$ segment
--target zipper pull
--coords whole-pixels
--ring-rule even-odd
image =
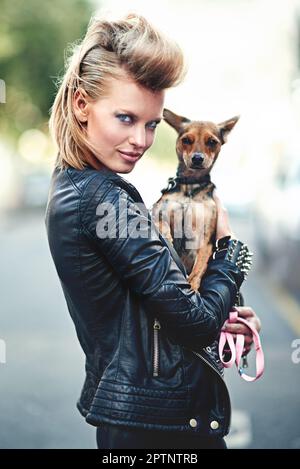
[[[153,326],[153,328],[156,330],[160,330],[161,328],[161,326],[158,320],[156,318]]]

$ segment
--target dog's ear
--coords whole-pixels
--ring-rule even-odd
[[[191,122],[192,121],[187,118],[182,116],[177,115],[171,111],[165,108],[164,107],[163,113],[163,117],[166,122],[171,126],[179,133],[183,130],[183,124]]]
[[[218,125],[219,130],[222,144],[226,143],[228,134],[229,134],[237,122],[239,120],[240,116],[236,116],[223,122],[219,124]]]

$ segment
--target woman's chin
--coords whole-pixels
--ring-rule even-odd
[[[123,174],[130,173],[133,169],[135,165],[133,164],[119,163],[111,165],[112,164],[105,164],[103,161],[102,164],[105,168],[106,167],[113,172]]]
[[[130,163],[125,164],[123,163],[116,165],[116,168],[118,169],[114,169],[115,172],[125,174],[129,173],[134,169],[135,165],[136,164]]]
[[[130,173],[134,168],[134,166],[133,166],[129,168],[116,171],[117,173],[126,174]]]

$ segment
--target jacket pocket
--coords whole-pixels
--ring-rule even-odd
[[[159,370],[160,350],[160,332],[161,326],[159,321],[155,318],[154,320],[153,329],[153,377],[158,377],[159,375]]]
[[[152,343],[151,366],[151,375],[156,386],[167,386],[170,388],[175,388],[184,385],[183,353],[180,345],[175,343],[169,336],[163,325],[155,316],[152,322]]]
[[[182,386],[184,378],[183,367],[183,354],[180,345],[173,342],[168,335],[160,322],[156,317],[154,320],[152,327],[153,342],[152,355],[152,376],[156,384],[167,385],[170,387]]]

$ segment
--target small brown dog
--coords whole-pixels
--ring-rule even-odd
[[[217,216],[216,205],[212,195],[215,186],[210,179],[210,172],[219,154],[221,147],[227,140],[228,135],[240,117],[238,115],[219,124],[203,121],[192,121],[184,117],[175,114],[168,109],[164,109],[163,116],[165,121],[177,131],[176,151],[179,161],[176,178],[169,178],[169,186],[161,191],[163,195],[152,207],[152,217],[159,231],[174,247],[186,268],[189,283],[195,291],[199,289],[202,277],[207,267],[208,260],[212,253],[215,237]]]

